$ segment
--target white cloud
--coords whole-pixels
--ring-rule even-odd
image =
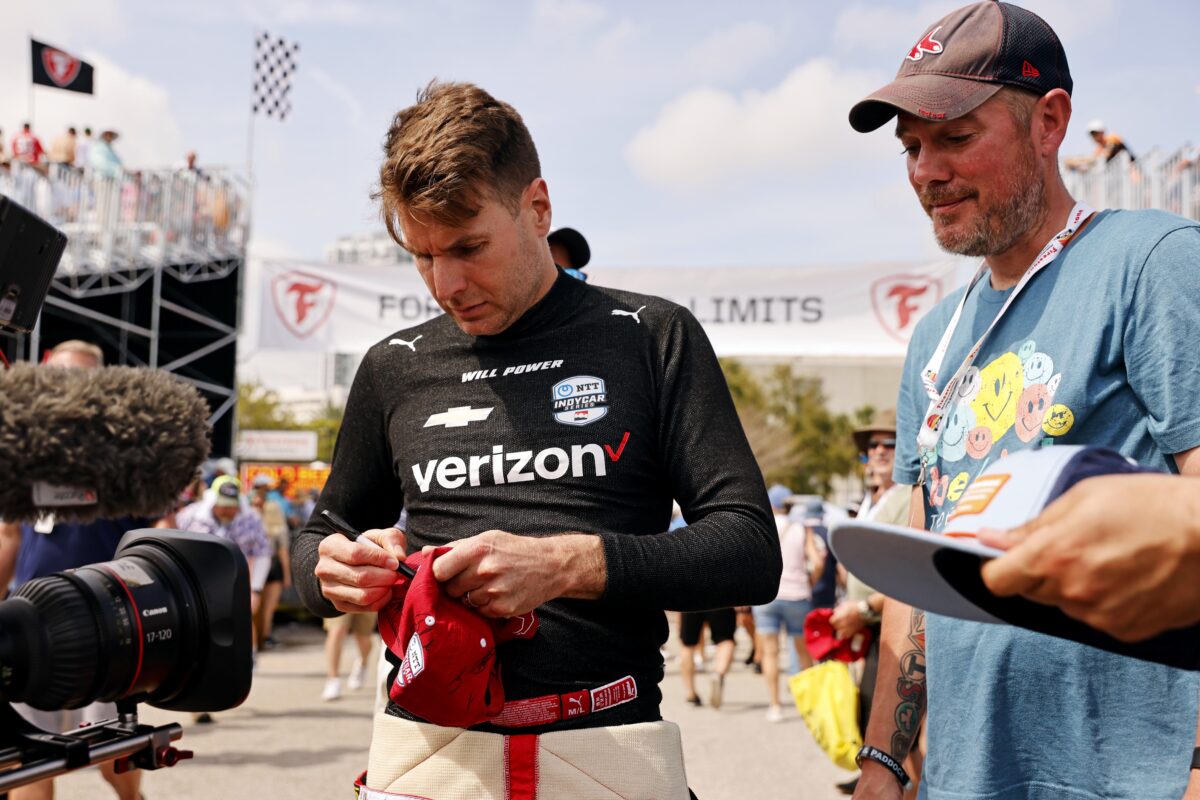
[[[645,35],[646,29],[628,18],[623,18],[597,39],[594,47],[597,55],[602,58],[608,60],[623,58],[627,52],[636,48],[639,42]]]
[[[302,257],[295,249],[286,243],[254,232],[247,245],[247,256],[252,259],[273,259],[286,260],[301,259]]]
[[[928,0],[915,8],[903,9],[890,4],[854,3],[843,8],[834,23],[833,40],[840,52],[863,51],[874,54],[895,53],[897,66],[909,47],[936,21],[963,4],[958,0]],[[1024,6],[1043,18],[1058,34],[1065,44],[1093,35],[1116,20],[1116,0],[1090,0],[1083,14],[1077,0],[1039,0],[1035,3],[1025,2]]]
[[[1080,42],[1095,35],[1099,31],[1110,26],[1119,20],[1116,4],[1116,0],[1089,0],[1085,12],[1081,13],[1080,6],[1073,0],[1039,0],[1036,4],[1030,3],[1025,6],[1044,19],[1056,32],[1065,45],[1069,62],[1071,51],[1069,45],[1073,42]]]
[[[96,131],[109,126],[122,134],[115,148],[128,166],[167,166],[182,159],[187,146],[170,107],[168,91],[160,84],[123,68],[100,52],[83,48],[80,42],[117,42],[127,35],[128,26],[116,0],[70,0],[53,4],[17,4],[6,12],[5,24],[0,31],[0,125],[7,140],[30,115],[29,48],[27,33],[83,58],[95,68],[95,94],[90,96],[43,87],[33,88],[33,120],[36,131],[45,145],[69,125],[90,126]]]
[[[305,69],[305,73],[311,76],[315,83],[345,105],[347,112],[347,122],[352,126],[359,126],[364,118],[364,109],[362,104],[351,89],[319,67],[315,66],[310,66]]]
[[[122,135],[114,147],[127,167],[164,167],[181,161],[189,146],[171,110],[168,89],[150,79],[127,71],[99,53],[85,52],[84,58],[95,66],[95,93],[93,101],[82,107],[59,91],[47,102],[38,101],[38,122],[45,138],[73,121],[77,126],[88,124],[97,132],[105,128],[113,128]]]
[[[835,20],[833,34],[834,45],[842,52],[863,51],[873,54],[895,53],[897,66],[910,47],[920,38],[930,24],[961,5],[957,0],[935,0],[911,9],[900,9],[892,5],[882,5],[855,3],[844,8]]]
[[[779,50],[781,36],[777,29],[758,21],[746,21],[714,32],[689,48],[684,60],[689,73],[695,80],[708,81],[734,80]]]
[[[187,144],[170,107],[168,92],[164,87],[142,76],[128,72],[104,56],[89,50],[79,55],[95,68],[95,94],[90,96],[39,87],[34,89],[33,114],[34,129],[46,145],[70,124],[81,130],[88,125],[98,134],[103,128],[113,128],[122,135],[114,147],[128,167],[168,166],[182,159]],[[27,70],[19,70],[0,79],[0,121],[5,122],[5,139],[17,130],[17,123],[29,119]]]
[[[624,152],[635,173],[646,180],[675,189],[688,190],[724,185],[759,176],[821,169],[841,159],[870,158],[878,154],[877,143],[869,143],[851,131],[845,118],[851,105],[878,85],[880,78],[875,74],[841,68],[823,57],[797,66],[779,85],[766,91],[747,91],[739,94],[708,88],[694,89],[666,105],[654,123],[636,133]]]
[[[93,43],[98,39],[117,39],[127,34],[128,26],[118,0],[62,0],[53,3],[5,3],[1,38],[6,47],[20,42],[23,46],[17,49],[24,61],[28,62],[27,40],[29,36],[75,53],[84,41]]]
[[[377,26],[399,22],[404,17],[389,3],[373,3],[356,0],[260,0],[240,7],[240,14],[262,28],[282,25],[297,26],[322,26],[329,25],[347,27]]]
[[[607,10],[602,6],[589,0],[534,0],[532,11],[535,30],[539,35],[556,36],[573,36],[592,28],[607,17]]]

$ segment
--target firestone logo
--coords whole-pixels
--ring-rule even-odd
[[[79,74],[81,69],[81,61],[59,50],[51,48],[44,48],[41,53],[43,66],[53,82],[60,87],[65,87],[71,84]]]
[[[881,326],[888,334],[901,343],[907,343],[918,320],[942,299],[942,285],[940,279],[923,275],[893,275],[881,279],[872,284],[871,295],[873,310]]]
[[[280,319],[290,332],[298,338],[306,338],[320,328],[329,318],[333,310],[336,293],[336,284],[331,281],[301,272],[288,272],[273,278],[271,285],[272,298],[275,310]]]

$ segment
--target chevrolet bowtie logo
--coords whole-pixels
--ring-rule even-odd
[[[447,428],[456,427],[465,427],[472,422],[478,422],[486,420],[495,407],[475,409],[469,406],[451,408],[444,412],[431,415],[423,427],[443,426]]]

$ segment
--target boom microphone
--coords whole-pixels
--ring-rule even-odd
[[[68,369],[19,364],[0,374],[0,519],[13,522],[34,520],[46,512],[61,520],[89,521],[97,517],[156,516],[171,510],[209,451],[208,405],[194,387],[163,371],[117,366],[89,369]]]

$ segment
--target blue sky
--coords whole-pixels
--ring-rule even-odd
[[[198,3],[103,0],[17,1],[0,32],[0,122],[6,141],[28,112],[28,34],[88,58],[97,66],[98,95],[88,99],[40,88],[35,97],[36,124],[46,139],[67,123],[115,126],[123,132],[118,149],[132,166],[169,165],[193,147],[203,163],[242,166],[246,159],[253,34],[263,28],[301,43],[293,116],[282,124],[262,117],[255,122],[255,243],[261,253],[319,258],[334,237],[378,226],[370,194],[388,121],[432,77],[477,82],[521,111],[539,147],[558,223],[573,225],[589,236],[597,262],[616,265],[779,265],[925,258],[936,254],[929,229],[904,180],[903,160],[889,131],[855,135],[844,121],[850,104],[891,77],[905,51],[955,2],[744,0],[740,2],[603,2],[599,0],[449,0],[387,3],[368,0],[262,0]],[[1075,114],[1066,152],[1090,151],[1084,123],[1101,116],[1138,151],[1200,140],[1200,61],[1195,55],[1200,5],[1194,2],[1027,0],[1062,35],[1076,82]]]

